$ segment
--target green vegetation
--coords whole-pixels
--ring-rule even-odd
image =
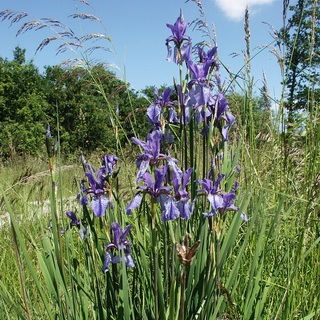
[[[193,167],[189,190],[191,200],[197,194],[194,211],[190,219],[174,219],[165,222],[161,221],[162,209],[157,198],[148,190],[144,192],[142,204],[135,209],[132,216],[125,214],[127,206],[137,192],[135,159],[141,152],[128,141],[133,136],[145,141],[145,134],[151,131],[145,113],[154,97],[152,88],[145,88],[143,99],[102,65],[66,68],[56,66],[48,67],[42,76],[31,62],[25,63],[23,49],[16,48],[13,61],[1,60],[0,87],[1,118],[0,215],[1,252],[0,267],[0,319],[235,319],[239,320],[266,319],[290,319],[317,320],[320,315],[319,299],[320,257],[319,253],[320,231],[319,217],[320,207],[319,189],[320,185],[320,109],[315,86],[304,87],[312,104],[301,122],[295,124],[295,130],[281,130],[289,120],[284,117],[287,99],[279,100],[279,110],[273,110],[266,84],[261,90],[261,96],[254,96],[250,82],[250,48],[247,36],[243,92],[226,92],[230,109],[237,121],[231,128],[228,141],[224,140],[215,118],[208,118],[207,135],[196,129],[196,124],[207,130],[206,123],[170,123],[161,115],[159,122],[163,130],[170,129],[176,143],[161,144],[161,152],[177,158],[182,170]],[[214,196],[235,192],[238,212],[220,210],[210,218],[201,213],[210,209],[211,202],[195,181],[207,178],[216,180],[219,173],[226,174]],[[86,198],[112,200],[113,208],[106,208],[106,216],[96,217],[89,205],[78,205]],[[89,164],[98,169],[103,154],[115,154],[119,159],[98,178]],[[113,253],[119,251],[120,263],[110,263],[106,272],[101,271],[108,249],[103,246],[114,243]],[[110,228],[113,222],[118,222],[121,228],[132,225],[130,233],[120,239],[120,246]],[[166,187],[177,175],[171,162]],[[135,266],[131,268],[125,257],[129,246]],[[154,168],[151,163],[148,169],[152,175],[165,160],[161,159]],[[187,90],[187,83],[182,74],[178,69],[183,90]],[[247,11],[244,34],[250,35]],[[66,213],[72,211],[79,220],[72,220]],[[243,211],[249,219],[246,223],[239,217]],[[155,128],[158,118],[154,111],[152,120]],[[181,99],[175,92],[169,101]],[[197,5],[203,15],[201,2],[196,0]],[[289,76],[282,81],[289,84]],[[214,78],[212,69],[208,77]],[[286,66],[289,75],[291,64]],[[288,7],[285,0],[284,12]]]
[[[64,68],[59,66],[47,67],[44,75],[40,74],[32,62],[25,62],[25,51],[18,47],[14,51],[14,60],[0,59],[0,102],[1,106],[0,111],[0,157],[13,159],[17,155],[38,155],[43,154],[43,136],[45,132],[45,126],[47,122],[59,130],[62,153],[67,154],[83,151],[89,153],[100,151],[111,153],[117,151],[117,143],[124,146],[133,134],[133,126],[136,133],[145,132],[145,111],[149,101],[140,97],[136,93],[129,89],[127,84],[119,79],[101,64],[95,65],[89,69],[82,67]]]

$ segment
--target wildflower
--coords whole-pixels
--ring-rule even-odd
[[[97,173],[91,165],[86,163],[84,159],[82,159],[83,165],[86,170],[85,175],[87,178],[89,184],[89,188],[84,187],[84,182],[82,182],[81,186],[81,191],[82,195],[79,202],[83,205],[87,205],[89,202],[87,197],[90,195],[91,201],[91,206],[94,214],[98,217],[104,216],[106,212],[107,208],[112,208],[113,206],[111,200],[111,193],[109,180],[110,176],[115,176],[118,171],[114,172],[113,170],[118,160],[117,156],[111,155],[105,155],[102,160],[102,167],[99,168]]]
[[[154,199],[160,203],[162,214],[162,221],[173,220],[179,216],[179,212],[178,210],[171,201],[171,198],[167,196],[170,194],[171,188],[167,186],[162,186],[167,170],[167,166],[165,166],[160,169],[155,169],[155,179],[153,179],[151,173],[147,172],[143,175],[143,179],[146,184],[143,186],[138,186],[137,189],[139,190],[130,203],[126,208],[126,213],[131,216],[132,210],[136,209],[141,203],[143,194],[148,194]]]
[[[200,63],[205,63],[208,61],[213,61],[213,65],[217,66],[217,62],[213,59],[217,52],[217,48],[216,46],[206,52],[205,52],[203,47],[202,46],[198,46],[197,48],[199,60],[200,60]]]
[[[186,188],[191,178],[192,173],[194,168],[187,169],[184,173],[179,169],[175,168],[172,161],[168,163],[173,167],[172,174],[172,182],[175,195],[176,202],[176,206],[179,211],[179,216],[183,219],[189,219],[193,212],[194,206],[194,202],[191,202],[189,194]]]
[[[143,181],[145,182],[145,186],[138,186],[137,189],[139,190],[138,192],[130,203],[126,208],[126,213],[131,216],[133,210],[139,206],[140,206],[142,199],[142,194],[148,194],[155,199],[161,200],[161,203],[164,204],[162,199],[158,198],[162,194],[167,194],[171,192],[171,188],[166,186],[162,186],[163,181],[167,170],[167,166],[165,166],[161,169],[155,169],[155,179],[153,180],[152,176],[149,172],[145,172],[143,176]]]
[[[104,216],[108,207],[113,208],[112,203],[110,197],[110,191],[108,188],[108,184],[106,183],[105,168],[101,167],[97,172],[89,165],[87,165],[87,170],[85,174],[88,180],[90,187],[84,191],[84,196],[86,199],[81,199],[82,203],[87,203],[87,194],[91,196],[91,206],[94,214],[98,217]]]
[[[137,184],[141,180],[144,174],[148,170],[149,165],[154,166],[158,163],[159,160],[168,158],[165,155],[160,153],[160,146],[163,135],[160,130],[154,130],[147,135],[147,140],[146,142],[136,138],[135,137],[131,138],[132,142],[142,147],[145,153],[138,156],[136,162],[136,164],[139,170],[136,180]]]
[[[205,188],[197,191],[202,195],[206,195],[209,202],[211,206],[211,211],[208,213],[202,213],[208,217],[216,215],[219,211],[219,213],[223,214],[227,211],[238,211],[238,208],[234,206],[234,201],[236,197],[235,193],[233,191],[229,193],[222,193],[222,190],[218,189],[220,183],[224,177],[224,175],[220,175],[214,183],[211,179],[196,180],[196,182]]]
[[[87,229],[86,224],[85,222],[78,219],[76,215],[73,211],[68,211],[67,210],[66,215],[71,221],[65,230],[62,230],[61,233],[63,234],[69,229],[73,227],[75,227],[79,229],[80,231],[80,238],[83,239],[87,233]]]
[[[180,15],[176,21],[174,25],[168,24],[167,23],[167,27],[172,31],[172,35],[166,39],[166,44],[168,52],[167,59],[169,61],[173,61],[178,64],[183,63],[181,62],[190,60],[191,52],[191,41],[190,37],[185,35],[187,27],[188,27],[188,23],[185,23],[181,12]],[[172,50],[171,41],[174,45],[173,60],[172,57]]]
[[[102,271],[105,272],[109,271],[110,264],[117,264],[121,262],[122,256],[124,259],[125,265],[129,267],[134,267],[134,262],[130,252],[131,252],[130,246],[131,244],[127,238],[128,234],[132,227],[130,224],[123,229],[122,230],[118,223],[113,222],[111,228],[113,235],[113,242],[109,243],[105,247],[106,252],[102,268]],[[113,251],[118,251],[119,253],[118,255]]]
[[[168,195],[163,194],[159,196],[160,203],[162,216],[161,214],[161,220],[162,222],[166,222],[172,220],[174,220],[179,217],[180,213],[178,208],[173,198],[168,196]]]
[[[219,129],[225,141],[229,140],[228,139],[228,132],[230,127],[234,124],[235,120],[235,118],[230,111],[228,102],[224,94],[225,93],[219,93],[213,97],[212,102],[209,106],[210,111],[211,109],[211,114],[215,115],[215,124]],[[225,125],[222,126],[221,121],[225,121]]]
[[[102,159],[102,165],[104,169],[104,174],[108,176],[108,177],[112,175],[116,175],[117,174],[119,170],[118,170],[114,172],[113,170],[119,159],[114,155],[104,155]]]

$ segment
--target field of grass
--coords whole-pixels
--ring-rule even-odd
[[[171,157],[157,154],[157,160],[146,169],[157,180],[162,171],[161,164],[166,164],[166,178],[160,183],[144,188],[145,176],[136,184],[137,177],[136,158],[146,146],[136,140],[130,150],[119,150],[118,160],[107,169],[107,161],[99,163],[102,155],[91,155],[87,162],[77,154],[72,162],[61,159],[49,135],[45,139],[48,149],[48,157],[36,158],[27,157],[6,162],[0,166],[0,319],[236,319],[240,320],[265,319],[290,319],[315,320],[320,318],[320,257],[319,253],[320,231],[320,208],[319,105],[304,119],[304,132],[279,132],[281,117],[270,117],[262,135],[251,113],[242,111],[252,108],[249,90],[241,99],[229,100],[230,108],[238,121],[231,127],[228,141],[222,139],[221,129],[217,123],[216,114],[199,125],[208,130],[205,135],[196,129],[196,119],[187,123],[185,111],[180,113],[183,120],[174,125],[166,123],[175,133],[175,144],[161,142],[161,152]],[[167,187],[173,187],[178,175],[175,162],[170,157],[176,158],[183,171],[193,168],[188,187],[178,189],[187,192],[195,207],[189,218],[171,218],[164,222],[163,213],[168,205],[181,198],[170,195],[161,206],[161,195],[167,195]],[[227,194],[236,194],[235,210],[229,202],[227,211],[217,203],[217,209],[210,217],[203,214]],[[207,193],[202,183],[206,177],[215,183],[223,173],[218,190]],[[135,207],[131,215],[126,213],[129,203],[137,194],[142,196],[141,204]],[[110,200],[104,214],[98,218],[101,208],[92,209],[90,203]],[[92,171],[88,163],[94,168],[103,168],[103,177]],[[180,79],[183,90],[188,91],[185,77]],[[74,220],[65,214],[71,211],[78,217]],[[282,114],[284,101],[280,101],[278,114]],[[146,137],[137,137],[144,142]],[[84,203],[85,195],[89,203]],[[114,222],[122,228],[118,230]],[[182,61],[179,66],[182,74]],[[103,184],[98,186],[101,177]]]

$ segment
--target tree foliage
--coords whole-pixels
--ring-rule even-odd
[[[124,145],[130,137],[145,130],[144,112],[148,104],[147,100],[128,88],[128,84],[118,79],[114,73],[108,70],[101,64],[95,65],[89,69],[75,67],[67,69],[59,66],[47,66],[45,72],[42,76],[32,62],[25,62],[25,50],[16,47],[13,62],[6,59],[0,59],[0,120],[1,124],[0,133],[1,156],[13,156],[17,154],[34,154],[42,151],[46,122],[50,123],[52,128],[58,128],[59,132],[62,151],[66,153],[79,151],[92,152],[96,150],[102,150],[111,152]]]
[[[17,47],[14,52],[14,60],[10,61],[0,58],[0,120],[1,124],[0,133],[0,155],[5,156],[26,153],[33,153],[39,150],[40,141],[39,137],[43,136],[45,131],[43,125],[47,120],[46,110],[48,106],[44,84],[44,80],[32,62],[25,62],[25,51]]]
[[[313,105],[312,101],[319,101],[320,95],[319,89],[320,75],[319,71],[320,61],[320,5],[318,1],[312,0],[298,0],[295,6],[290,6],[293,15],[289,18],[286,28],[281,31],[283,42],[286,48],[285,62],[286,70],[287,106],[289,114],[289,121],[292,121],[292,117],[295,111],[302,110],[311,110]],[[314,95],[311,97],[311,91]]]

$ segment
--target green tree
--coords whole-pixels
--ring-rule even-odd
[[[45,131],[45,124],[47,120],[46,113],[47,105],[45,93],[44,81],[38,70],[32,62],[26,62],[25,57],[25,50],[16,47],[13,53],[14,57],[13,61],[0,58],[0,156],[12,157],[18,154],[33,154],[39,151]]]
[[[290,6],[290,10],[292,11],[292,15],[289,19],[287,25],[281,32],[283,42],[286,48],[285,62],[286,70],[286,78],[285,83],[287,90],[287,101],[286,105],[288,112],[288,123],[294,123],[294,115],[296,111],[306,110],[311,111],[315,101],[319,101],[320,96],[319,87],[320,75],[319,71],[320,61],[320,5],[318,1],[314,0],[298,0],[294,6]]]
[[[50,106],[48,116],[54,124],[58,120],[60,133],[62,150],[65,152],[74,152],[78,150],[89,152],[100,150],[107,152],[115,152],[119,146],[124,146],[130,137],[134,135],[140,130],[141,125],[141,113],[136,111],[143,108],[147,103],[145,99],[139,98],[137,94],[127,88],[129,85],[118,79],[114,73],[107,70],[102,64],[98,64],[91,67],[90,70],[79,67],[67,69],[57,66],[46,68],[47,100]]]

